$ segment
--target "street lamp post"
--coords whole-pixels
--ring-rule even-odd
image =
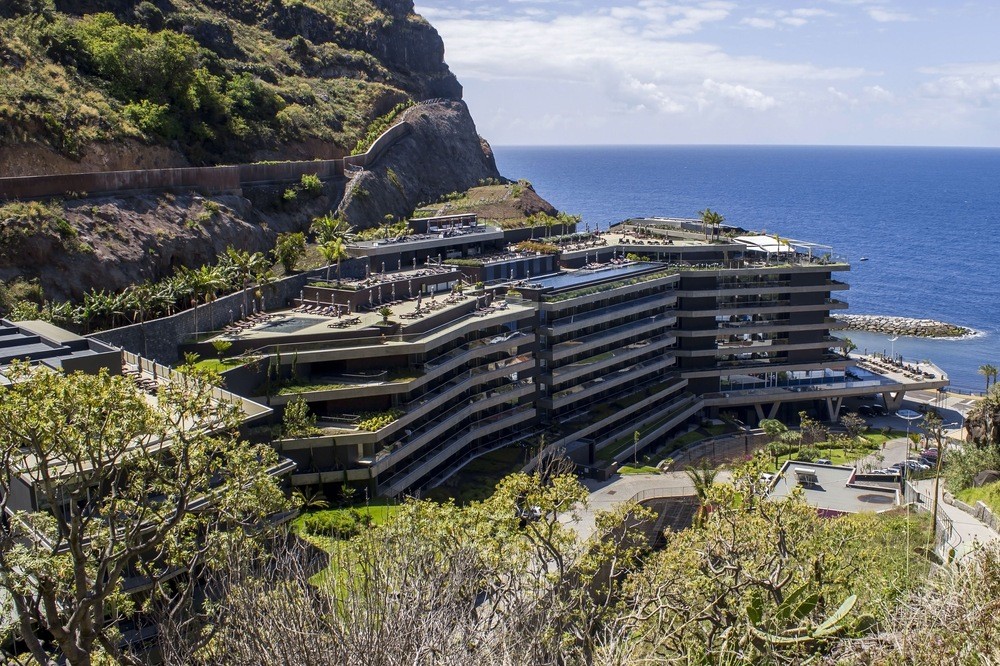
[[[942,424],[937,431],[937,435],[938,453],[935,468],[934,495],[932,505],[932,534],[936,536],[937,521],[938,519],[937,514],[939,498],[939,487],[942,463],[944,455],[945,441],[943,435],[945,427],[957,425],[955,422],[948,424]]]
[[[905,410],[898,410],[895,415],[907,421],[906,429],[907,449],[909,451],[910,443],[909,433],[910,427],[910,421],[921,418],[921,414],[912,410],[907,409]]]

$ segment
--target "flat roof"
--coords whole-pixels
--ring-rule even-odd
[[[599,267],[579,269],[531,279],[526,287],[531,288],[551,289],[574,288],[604,281],[613,280],[662,268],[665,265],[657,262],[630,262],[619,264],[612,264]]]
[[[894,489],[878,490],[873,487],[854,487],[848,484],[852,484],[856,473],[855,467],[819,464],[799,461],[786,461],[773,484],[769,496],[774,499],[786,498],[797,488],[801,489],[805,501],[810,505],[822,510],[837,513],[881,512],[895,508],[896,500]],[[807,477],[814,474],[815,483],[799,483],[799,477]]]
[[[29,320],[16,322],[16,326],[26,332],[37,335],[42,338],[58,344],[64,344],[87,340],[83,337],[45,321],[37,320]]]

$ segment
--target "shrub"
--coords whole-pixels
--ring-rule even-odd
[[[212,346],[220,358],[232,347],[232,341],[222,339],[212,340]]]
[[[384,412],[368,412],[360,415],[360,419],[357,425],[359,429],[371,432],[377,431],[389,425],[406,413],[399,409],[391,409]]]
[[[387,113],[372,121],[367,130],[365,136],[358,141],[354,149],[353,154],[361,154],[367,152],[374,143],[377,138],[394,124],[397,117],[414,103],[411,101],[407,101],[398,104]]]
[[[302,521],[302,529],[308,534],[318,536],[330,536],[342,539],[348,539],[358,535],[364,529],[370,526],[372,522],[371,516],[366,513],[362,513],[355,509],[348,510],[335,510],[321,511],[305,516]]]
[[[164,16],[161,10],[148,0],[144,0],[135,7],[134,14],[137,21],[143,26],[152,32],[160,31],[164,25]]]
[[[803,446],[797,454],[796,459],[803,462],[811,462],[821,457],[821,453],[816,447],[810,446]]]
[[[277,261],[281,263],[287,273],[294,270],[295,266],[305,253],[306,246],[305,235],[301,232],[278,234],[274,251],[274,255]]]
[[[305,192],[313,196],[318,196],[322,191],[323,184],[317,174],[302,174],[300,181],[300,189]]]

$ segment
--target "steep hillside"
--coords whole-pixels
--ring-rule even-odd
[[[5,0],[0,5],[0,174],[15,175],[341,156],[351,151],[371,121],[402,101],[432,98],[461,98],[461,87],[443,60],[444,46],[436,31],[414,12],[412,0],[43,0]]]
[[[411,214],[418,205],[488,182],[502,182],[489,145],[478,135],[457,81],[443,61],[443,43],[432,27],[415,13],[410,0],[0,0],[0,177],[295,159],[335,158],[365,150],[383,129],[402,120],[408,132],[363,171],[323,183],[319,192],[287,197],[294,184],[250,185],[218,196],[188,191],[128,191],[98,196],[76,191],[46,202],[0,202],[0,280],[13,287],[0,286],[0,307],[24,292],[31,301],[78,299],[91,290],[119,291],[134,283],[167,277],[178,268],[214,263],[227,247],[252,251],[270,251],[279,232],[307,231],[314,217],[337,211],[359,230]],[[512,217],[555,210],[531,191],[532,202],[514,197]]]

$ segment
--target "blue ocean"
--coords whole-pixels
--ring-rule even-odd
[[[885,336],[849,333],[860,349],[893,351],[913,360],[929,359],[945,369],[956,387],[982,391],[985,381],[976,371],[984,363],[1000,364],[1000,178],[1000,150],[951,148],[710,146],[619,147],[494,147],[501,174],[530,180],[538,192],[561,210],[582,215],[585,222],[602,226],[633,216],[694,216],[707,206],[722,213],[728,223],[830,246],[832,254],[849,260],[853,270],[843,278],[852,286],[846,295],[851,313],[880,314],[939,319],[978,330],[981,335],[961,340],[932,340],[901,338],[892,344]]]

